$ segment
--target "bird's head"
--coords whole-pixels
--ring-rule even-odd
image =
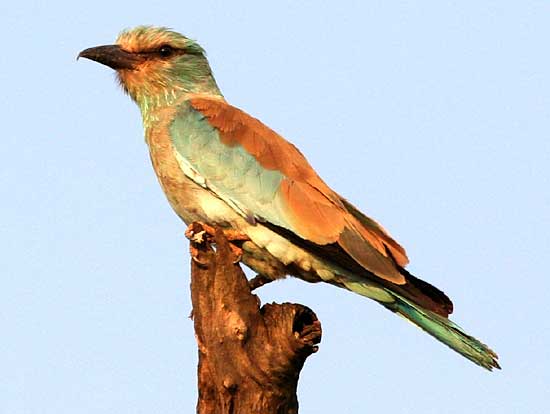
[[[197,93],[221,96],[212,74],[203,48],[194,41],[178,33],[163,27],[139,26],[132,29],[123,31],[118,37],[114,45],[101,46],[85,49],[77,56],[90,59],[108,66],[117,71],[117,76],[123,88],[142,108],[167,104],[184,94]]]

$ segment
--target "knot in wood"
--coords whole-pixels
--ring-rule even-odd
[[[228,328],[232,335],[236,336],[239,341],[243,341],[247,339],[248,333],[248,328],[245,322],[238,313],[232,311],[228,311],[226,318],[226,327]]]
[[[235,392],[237,388],[237,384],[236,383],[232,378],[228,377],[227,377],[223,379],[222,384],[225,389],[230,393],[234,393]]]

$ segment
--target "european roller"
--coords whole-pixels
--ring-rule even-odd
[[[405,250],[380,224],[367,216],[326,184],[296,147],[257,119],[228,103],[217,85],[202,47],[194,41],[166,28],[142,26],[120,33],[115,45],[94,47],[82,51],[79,56],[99,62],[114,69],[123,88],[138,105],[142,115],[145,136],[154,170],[172,208],[185,223],[202,222],[207,228],[220,227],[238,241],[242,261],[257,273],[260,280],[265,282],[292,275],[308,282],[326,282],[370,298],[409,321],[473,362],[489,370],[499,367],[496,353],[448,319],[454,305],[441,290],[415,277],[405,269],[408,259]]]

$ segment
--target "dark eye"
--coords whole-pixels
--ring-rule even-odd
[[[173,50],[174,51],[172,47],[168,45],[164,45],[159,48],[159,52],[161,56],[165,58],[169,57],[173,54]]]

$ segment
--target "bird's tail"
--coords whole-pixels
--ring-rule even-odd
[[[394,312],[411,322],[455,351],[477,364],[491,371],[494,368],[501,369],[497,361],[498,355],[487,346],[475,338],[467,334],[457,325],[447,318],[426,309],[399,295],[384,288],[380,289],[365,285],[361,283],[344,283],[347,288],[362,295],[376,300],[384,306]],[[374,290],[380,290],[375,294],[379,297],[373,297]]]

